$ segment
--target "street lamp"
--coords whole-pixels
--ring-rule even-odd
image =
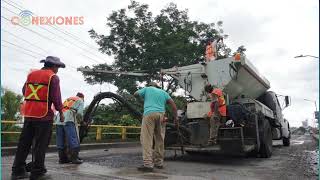
[[[307,57],[311,57],[319,59],[320,58],[315,56],[309,55],[299,55],[294,57],[295,58]]]

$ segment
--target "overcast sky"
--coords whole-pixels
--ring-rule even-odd
[[[145,0],[137,2],[147,3],[154,14],[158,14],[162,8],[171,2],[176,3],[180,9],[188,9],[191,19],[208,23],[220,21],[224,21],[224,32],[230,36],[226,42],[234,51],[238,46],[243,45],[247,48],[247,56],[265,77],[270,81],[272,90],[279,94],[292,96],[292,105],[283,111],[292,126],[301,126],[301,120],[312,119],[315,108],[314,102],[304,101],[308,99],[314,101],[319,99],[319,59],[309,58],[293,58],[297,55],[304,54],[319,56],[319,2],[315,0],[267,0],[263,1],[247,0],[238,1],[234,0],[200,0],[196,1],[188,0],[180,0],[172,1],[166,0],[158,1]],[[86,94],[86,105],[90,102],[95,94],[100,91],[115,91],[116,89],[113,85],[105,84],[92,86],[85,83],[81,73],[76,71],[75,67],[105,62],[112,63],[112,58],[97,52],[98,47],[90,38],[87,31],[93,28],[99,33],[107,34],[106,17],[114,10],[126,7],[131,2],[128,0],[106,1],[100,0],[81,1],[75,0],[57,0],[53,1],[45,0],[35,0],[29,1],[15,0],[16,5],[8,0],[3,0],[1,4],[1,15],[9,19],[23,10],[29,10],[38,16],[84,16],[84,24],[76,26],[58,26],[63,30],[76,36],[90,45],[85,45],[48,26],[25,26],[33,32],[12,24],[1,17],[1,53],[1,85],[19,93],[29,70],[33,68],[41,68],[42,64],[37,62],[47,55],[54,55],[60,57],[62,61],[66,63],[67,68],[59,70],[59,74],[63,99],[73,95],[80,90]],[[41,37],[34,32],[40,33],[47,38]]]

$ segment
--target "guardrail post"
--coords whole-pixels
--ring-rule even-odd
[[[97,127],[96,136],[96,140],[99,141],[101,140],[102,132],[102,128],[101,127]]]
[[[126,140],[126,129],[127,128],[123,127],[121,129],[121,134],[122,140]]]

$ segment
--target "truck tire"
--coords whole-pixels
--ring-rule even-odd
[[[270,124],[268,120],[267,119],[263,119],[264,120],[260,121],[261,123],[261,125],[259,129],[260,137],[260,146],[259,153],[262,158],[267,158],[271,157],[272,153],[272,133]]]

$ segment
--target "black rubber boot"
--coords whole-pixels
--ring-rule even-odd
[[[15,180],[29,178],[30,174],[28,172],[24,171],[23,172],[17,173],[12,173],[11,176],[11,180]]]
[[[59,160],[59,164],[63,164],[71,162],[68,158],[64,150],[60,149],[58,150]]]
[[[79,160],[78,153],[79,155],[79,150],[78,149],[74,149],[73,151],[72,149],[71,156],[71,163],[74,164],[82,164],[82,162],[83,161]]]

